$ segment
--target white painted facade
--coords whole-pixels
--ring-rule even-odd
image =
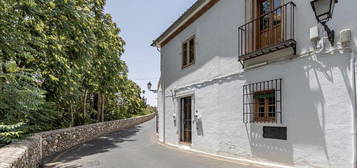
[[[219,2],[169,42],[161,48],[161,83],[158,96],[159,118],[159,139],[167,144],[179,145],[179,133],[180,97],[191,95],[193,99],[193,112],[197,111],[201,118],[201,125],[193,121],[192,130],[192,149],[218,155],[295,167],[352,168],[353,164],[353,95],[351,61],[357,42],[357,0],[341,0],[336,6],[333,19],[327,24],[336,31],[336,41],[339,42],[339,32],[344,29],[351,29],[354,51],[342,49],[338,45],[319,52],[311,45],[309,31],[311,27],[318,25],[311,8],[309,0],[293,0],[296,5],[295,28],[295,39],[297,43],[297,57],[293,59],[270,64],[250,70],[244,70],[238,60],[238,27],[245,23],[245,0],[220,0]],[[280,78],[283,79],[282,88],[282,112],[283,124],[243,123],[243,85]],[[185,69],[181,69],[181,44],[193,34],[196,39],[196,55],[195,64]],[[262,126],[287,126],[287,140],[266,139],[262,137]],[[198,126],[203,131],[197,131]]]

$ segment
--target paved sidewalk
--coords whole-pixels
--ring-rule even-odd
[[[226,160],[198,154],[191,152],[178,150],[173,148],[169,148],[156,143],[155,136],[155,120],[151,120],[136,127],[121,131],[105,135],[87,143],[76,147],[72,149],[47,159],[44,166],[48,168],[75,168],[79,167],[90,168],[261,168],[238,163],[234,161]]]

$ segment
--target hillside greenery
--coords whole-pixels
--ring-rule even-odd
[[[0,0],[0,7],[0,144],[6,144],[22,136],[30,133],[111,120],[126,118],[145,113],[147,106],[140,87],[127,77],[128,68],[121,58],[125,43],[119,35],[120,30],[109,15],[104,12],[105,0]]]

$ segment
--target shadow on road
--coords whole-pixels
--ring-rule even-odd
[[[143,127],[139,125],[128,129],[116,132],[105,134],[95,139],[83,144],[74,147],[64,152],[60,153],[54,155],[44,159],[44,163],[48,163],[51,162],[54,164],[49,164],[42,167],[51,168],[57,168],[59,164],[67,163],[73,161],[79,160],[83,157],[92,155],[100,153],[104,153],[110,151],[110,149],[116,148],[120,148],[120,143],[126,142],[129,141],[135,141],[137,140],[129,139],[130,138],[136,135],[142,128]],[[67,165],[66,168],[73,168],[80,167],[82,166]]]
[[[267,168],[248,164],[242,164],[235,161],[227,160],[210,156],[161,145],[157,144],[157,140],[155,137],[155,124],[154,119],[138,126],[124,130],[104,135],[82,145],[73,148],[65,152],[55,155],[49,161],[48,159],[44,167],[51,168],[77,168],[81,167],[88,168],[185,168],[185,167],[189,168],[193,167],[198,168]]]

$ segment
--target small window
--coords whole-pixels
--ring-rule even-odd
[[[276,103],[275,90],[268,90],[270,91],[265,91],[255,92],[254,95],[254,100],[255,104],[254,109],[254,121],[257,122],[275,122],[276,120]]]
[[[196,38],[192,37],[191,38],[185,41],[182,45],[182,68],[185,68],[189,66],[194,64],[195,62],[195,39]]]
[[[282,110],[281,112],[282,106],[282,92],[281,88],[282,78],[273,80],[261,82],[245,85],[243,87],[243,123],[254,122],[259,123],[263,122],[274,123],[282,123]]]

